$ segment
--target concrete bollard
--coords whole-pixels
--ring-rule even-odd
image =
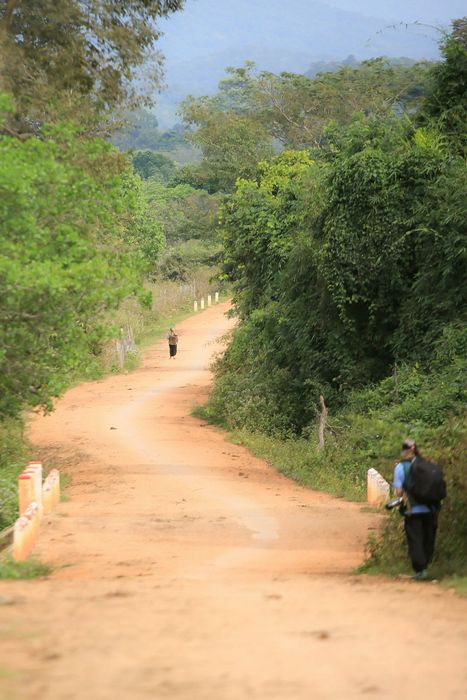
[[[18,478],[18,498],[19,514],[21,515],[24,513],[31,502],[34,501],[34,491],[33,474],[27,473],[29,474],[22,473]]]
[[[27,557],[29,553],[28,530],[30,523],[28,517],[22,516],[15,521],[13,532],[13,558],[17,561],[24,561]]]
[[[204,310],[205,306],[204,296],[201,300],[200,304],[201,308],[201,310]]]
[[[215,303],[217,304],[219,301],[219,292],[215,292]]]
[[[389,500],[390,496],[390,488],[389,484],[383,477],[379,475],[378,482],[377,491],[378,489],[377,498],[379,504],[383,504]]]
[[[49,477],[51,481],[52,493],[52,507],[55,508],[60,502],[60,475],[58,469],[52,469],[49,473],[48,477]]]
[[[380,505],[390,498],[390,487],[387,481],[374,469],[369,469],[367,473],[367,501],[372,505]]]
[[[207,299],[207,306],[210,307],[211,307],[212,303],[212,298],[210,294],[208,294]]]
[[[48,514],[52,512],[53,508],[53,503],[52,484],[46,479],[43,485],[43,489],[42,493],[43,499],[43,510],[44,514]]]
[[[28,463],[23,473],[34,473],[34,499],[38,506],[39,510],[39,517],[42,518],[42,478],[43,472],[42,463],[38,461],[33,461]]]
[[[374,477],[377,473],[375,469],[372,468],[367,471],[367,497],[368,503],[372,504],[374,500]]]
[[[29,520],[28,535],[27,533],[28,548],[30,552],[38,538],[40,521],[39,520],[39,511],[37,503],[32,502],[25,511],[24,516]]]
[[[196,301],[194,301],[194,312],[197,313],[198,311],[198,302]]]

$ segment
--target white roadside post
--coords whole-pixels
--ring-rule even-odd
[[[219,301],[219,292],[216,291],[215,294],[215,303],[217,304]]]
[[[43,514],[42,501],[42,476],[43,472],[42,463],[37,461],[33,461],[28,463],[23,473],[32,475],[33,483],[34,497],[34,501],[37,503],[39,516],[39,520],[41,519]]]
[[[207,306],[210,307],[211,307],[212,303],[212,298],[210,294],[208,294],[207,299]]]
[[[198,311],[198,303],[195,299],[194,303],[193,308],[194,306],[194,312],[197,313]]]
[[[390,484],[374,469],[369,469],[367,473],[367,499],[369,504],[374,505],[381,505],[390,498]]]
[[[200,304],[201,308],[201,310],[204,310],[205,306],[204,296],[201,300]]]

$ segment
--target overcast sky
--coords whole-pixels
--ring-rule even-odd
[[[169,90],[159,97],[157,112],[161,123],[173,123],[175,109],[173,105],[188,94],[211,94],[224,74],[226,66],[241,66],[247,60],[254,60],[260,70],[306,72],[313,61],[341,61],[351,54],[360,60],[377,56],[406,57],[418,60],[439,58],[438,47],[442,34],[432,27],[449,27],[451,20],[467,14],[467,0],[186,0],[185,8],[159,23],[165,34],[157,44],[165,56],[166,80]]]
[[[467,0],[320,0],[325,4],[348,10],[363,12],[368,15],[385,17],[411,21],[432,22],[448,22],[453,19],[467,15]]]

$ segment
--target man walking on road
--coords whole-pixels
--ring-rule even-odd
[[[177,352],[178,340],[178,336],[174,328],[171,327],[168,332],[166,337],[167,337],[169,345],[169,359],[175,359]]]

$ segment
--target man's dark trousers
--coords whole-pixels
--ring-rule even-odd
[[[413,569],[417,573],[427,568],[433,557],[437,527],[437,513],[420,513],[405,516],[405,530],[407,539],[409,554],[412,564]]]

